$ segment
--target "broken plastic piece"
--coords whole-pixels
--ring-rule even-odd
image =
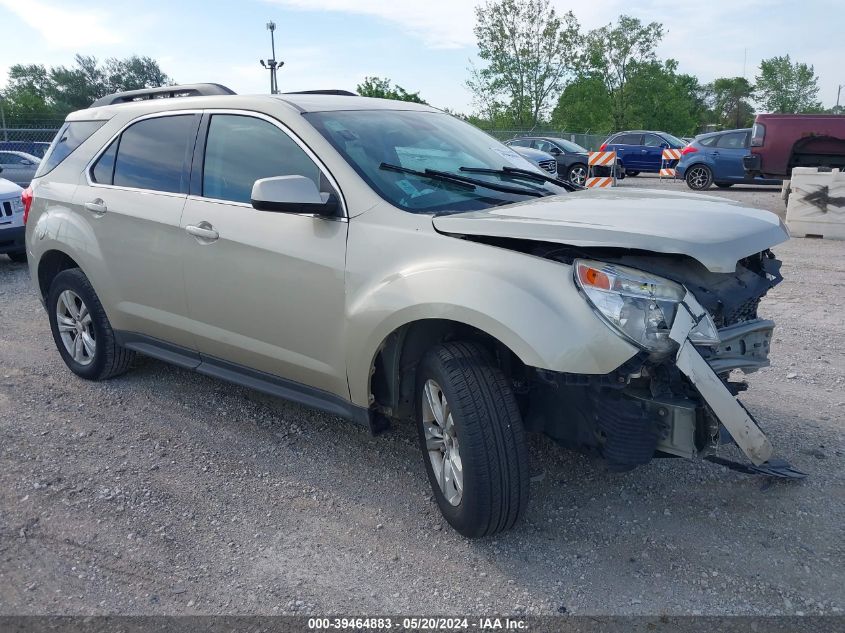
[[[704,458],[706,460],[726,467],[730,469],[748,474],[759,474],[782,478],[798,480],[806,478],[808,474],[793,467],[785,460],[781,458],[773,457],[758,466],[750,464],[745,464],[711,455]]]

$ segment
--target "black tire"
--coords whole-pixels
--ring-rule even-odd
[[[713,182],[713,176],[712,171],[708,166],[701,164],[697,164],[687,168],[685,175],[685,181],[689,188],[698,191],[705,190],[710,187]]]
[[[11,261],[18,263],[25,263],[27,260],[27,256],[25,252],[18,252],[16,253],[8,253],[8,256]]]
[[[587,167],[585,164],[575,163],[568,168],[566,175],[567,180],[577,185],[584,186],[586,182],[587,172]]]
[[[725,189],[729,188],[733,186],[733,183],[715,183],[716,186],[720,188]]]
[[[74,268],[60,272],[54,279],[49,289],[46,302],[51,330],[58,350],[68,368],[82,378],[96,381],[109,379],[127,371],[136,353],[119,346],[116,342],[114,332],[99,299],[85,274],[79,269]],[[87,308],[91,316],[91,323],[90,327],[95,344],[93,356],[88,364],[78,363],[66,348],[59,332],[57,310],[60,294],[69,289],[78,296]]]
[[[481,345],[465,342],[452,342],[436,346],[422,360],[417,370],[416,405],[418,433],[427,474],[440,510],[449,524],[462,535],[472,538],[487,536],[512,528],[523,513],[528,503],[529,485],[528,451],[520,413],[509,382]],[[463,490],[459,503],[453,506],[446,498],[437,481],[427,447],[423,421],[425,386],[430,379],[436,382],[450,407],[462,464]]]
[[[626,171],[626,175],[628,176],[635,177],[639,175],[641,173],[638,171]]]

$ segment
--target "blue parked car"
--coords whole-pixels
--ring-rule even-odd
[[[676,168],[677,176],[685,179],[688,186],[694,190],[705,190],[713,184],[722,189],[735,184],[781,185],[781,180],[759,178],[748,178],[743,167],[743,157],[750,153],[749,145],[751,128],[703,134],[695,138],[682,152],[682,156]]]
[[[662,163],[662,153],[665,148],[680,149],[687,145],[684,141],[668,133],[655,131],[623,131],[615,134],[608,138],[600,147],[600,151],[616,151],[622,177],[626,176],[635,176],[642,172],[659,173]],[[675,161],[667,162],[666,167],[674,167]]]

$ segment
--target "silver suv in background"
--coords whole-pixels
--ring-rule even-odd
[[[776,216],[714,198],[669,192],[581,190],[531,165],[515,152],[472,126],[428,106],[338,94],[235,95],[221,86],[200,84],[113,95],[69,116],[26,193],[26,239],[31,277],[46,307],[57,350],[71,371],[85,379],[102,380],[124,373],[137,352],[318,408],[381,431],[394,422],[415,424],[427,474],[442,514],[459,533],[475,538],[513,527],[528,503],[529,474],[526,432],[545,432],[563,445],[595,455],[613,470],[628,470],[659,456],[711,457],[722,441],[735,441],[752,463],[735,467],[785,476],[801,476],[773,454],[772,445],[734,396],[743,386],[727,380],[732,370],[765,367],[774,324],[757,316],[760,299],[782,278],[771,248],[789,237]]]

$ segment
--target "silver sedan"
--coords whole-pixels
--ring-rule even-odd
[[[34,177],[40,163],[40,158],[24,152],[7,150],[9,151],[0,151],[0,176],[15,183],[21,187],[26,188]]]

